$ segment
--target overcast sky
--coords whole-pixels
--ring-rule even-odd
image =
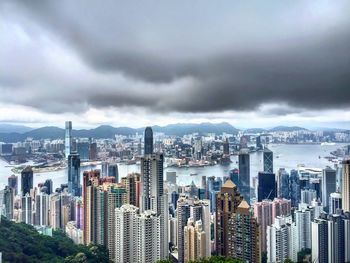
[[[0,8],[0,122],[23,123],[30,126],[57,125],[62,126],[65,120],[71,119],[76,127],[95,126],[101,124],[137,127],[156,124],[161,125],[180,122],[226,121],[238,127],[271,127],[277,125],[302,125],[306,127],[337,127],[350,128],[350,1],[305,1],[292,0],[278,1],[201,1],[197,0],[155,1],[87,1],[83,0],[35,1],[1,0]]]

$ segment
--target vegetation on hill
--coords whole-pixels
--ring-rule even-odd
[[[86,246],[74,244],[72,240],[67,237],[62,231],[54,231],[53,237],[45,236],[38,233],[32,226],[21,223],[14,223],[2,217],[0,225],[0,252],[2,252],[3,262],[19,263],[56,262],[72,263],[109,262],[107,250],[101,246],[92,245]]]

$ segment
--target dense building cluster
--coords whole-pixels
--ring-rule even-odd
[[[67,183],[54,190],[52,180],[47,180],[37,186],[33,185],[34,170],[28,165],[21,172],[20,186],[16,175],[9,176],[7,186],[0,193],[0,211],[8,219],[33,225],[41,229],[62,229],[77,244],[99,244],[107,247],[110,259],[115,262],[156,262],[162,258],[182,263],[215,255],[235,258],[247,262],[261,262],[263,258],[268,262],[283,262],[287,259],[298,261],[298,252],[311,250],[310,257],[313,262],[350,262],[350,160],[345,160],[334,168],[327,167],[322,170],[302,167],[289,171],[283,168],[275,169],[273,152],[266,147],[266,138],[256,137],[256,148],[248,148],[249,136],[245,135],[239,139],[226,135],[193,136],[181,139],[169,138],[161,143],[156,139],[151,128],[146,128],[143,142],[136,136],[136,148],[130,141],[115,147],[108,155],[102,154],[110,149],[92,141],[77,141],[73,143],[71,122],[67,122],[64,149],[65,157],[68,168]],[[163,172],[166,159],[170,165],[202,165],[213,162],[217,163],[230,161],[231,154],[238,154],[238,167],[224,176],[202,176],[200,184],[178,185],[176,172]],[[117,162],[123,159],[110,159],[122,153],[117,148],[127,151],[141,163],[139,173],[119,174]],[[254,178],[256,186],[251,184],[250,154],[252,150],[262,152],[263,160],[261,170]],[[84,171],[81,178],[81,161],[102,158],[101,169]]]

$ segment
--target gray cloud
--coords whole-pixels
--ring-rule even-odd
[[[303,1],[285,1],[283,5],[268,0],[263,6],[257,1],[255,5],[242,2],[218,4],[177,2],[169,3],[108,2],[104,6],[97,2],[61,1],[44,2],[40,1],[10,1],[2,5],[3,12],[23,23],[23,18],[33,22],[44,32],[48,32],[55,40],[74,50],[80,58],[97,76],[87,81],[83,75],[69,84],[70,76],[58,75],[48,67],[46,74],[33,83],[31,78],[0,76],[0,85],[18,89],[18,96],[23,92],[29,97],[11,98],[14,102],[39,108],[51,112],[86,110],[89,105],[95,107],[142,107],[146,109],[167,112],[218,112],[226,110],[244,111],[258,109],[261,105],[270,103],[288,105],[276,110],[280,114],[289,114],[304,109],[340,109],[349,107],[350,93],[350,3],[346,1],[322,1],[310,3]],[[58,92],[47,91],[44,87],[51,86]],[[38,64],[35,60],[25,63],[29,66]]]

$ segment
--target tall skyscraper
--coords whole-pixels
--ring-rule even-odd
[[[151,127],[146,127],[144,137],[144,155],[153,154],[153,132]]]
[[[45,193],[40,193],[35,196],[35,223],[33,224],[40,226],[48,226],[49,224],[49,195],[48,195]]]
[[[138,208],[132,205],[126,204],[119,208],[115,209],[115,250],[116,252],[115,263],[143,263],[156,262],[161,259],[160,234],[160,219],[155,212],[148,210],[138,215]]]
[[[8,185],[9,187],[14,189],[15,196],[16,194],[17,196],[18,188],[18,176],[17,176],[13,174],[12,175],[8,177]]]
[[[21,188],[22,196],[25,196],[27,193],[30,194],[30,190],[33,189],[33,171],[31,167],[29,166],[28,166],[24,168],[21,173]]]
[[[267,237],[266,235],[267,243],[267,262],[270,263],[281,262],[285,262],[286,259],[290,259],[295,262],[297,261],[296,241],[296,227],[292,220],[291,216],[287,217],[282,217],[278,216],[275,220],[275,223],[267,227]]]
[[[65,124],[65,154],[67,161],[68,159],[68,157],[72,150],[72,122],[70,121],[66,121]]]
[[[21,207],[22,215],[21,217],[23,222],[27,224],[33,224],[33,220],[32,205],[32,197],[28,194],[30,193],[26,193],[25,195],[21,197]]]
[[[317,194],[316,190],[310,189],[305,189],[301,190],[301,203],[305,203],[306,204],[311,205],[311,202],[315,199],[317,199]]]
[[[216,245],[216,250],[218,254],[227,257],[229,254],[229,242],[231,239],[228,232],[228,228],[229,220],[243,199],[243,197],[241,196],[237,187],[231,180],[227,180],[221,189],[220,193],[217,196],[217,200],[216,221],[215,219],[216,225],[216,239],[215,237]]]
[[[269,199],[273,200],[276,196],[276,185],[275,174],[273,173],[263,172],[259,172],[258,175],[258,201],[260,202],[265,199]]]
[[[81,196],[80,174],[80,159],[79,154],[75,153],[70,153],[68,156],[68,191],[74,196]]]
[[[201,220],[194,222],[193,218],[189,218],[187,225],[184,229],[184,261],[187,262],[201,259],[206,258],[210,255],[210,251],[207,251],[207,235],[210,235],[210,233],[206,233],[203,229]]]
[[[328,263],[328,222],[327,218],[320,218],[316,219],[311,223],[312,225],[311,229],[312,233],[312,249],[311,247],[312,255],[312,262],[319,263]]]
[[[259,226],[255,217],[248,203],[243,199],[238,206],[236,210],[230,217],[228,221],[228,230],[227,228],[229,238],[228,243],[228,256],[238,259],[244,262],[258,263],[261,259]]]
[[[290,191],[291,203],[292,207],[297,207],[299,202],[300,202],[301,197],[300,185],[300,181],[299,174],[297,170],[291,170],[290,175]]]
[[[273,173],[273,152],[267,148],[265,148],[263,152],[263,154],[264,172],[269,173]]]
[[[246,149],[242,149],[239,153],[239,181],[238,179],[239,184],[237,186],[240,192],[248,203],[250,203],[250,158],[249,151]]]
[[[290,199],[290,184],[289,175],[284,168],[280,168],[278,171],[277,176],[277,196],[280,198]]]
[[[344,211],[346,212],[350,212],[350,159],[348,160],[344,160],[342,163],[343,167],[342,172],[342,178],[341,182],[342,188],[341,187],[342,199],[342,206]]]
[[[304,207],[299,207],[299,209],[295,211],[294,215],[297,229],[297,239],[298,237],[297,244],[297,250],[298,252],[305,248],[311,249],[311,222],[313,218],[312,212],[313,211],[308,208]]]
[[[13,218],[14,206],[15,192],[14,188],[7,186],[5,186],[5,188],[3,191],[3,202],[5,210],[5,214],[4,215],[7,219],[12,220]],[[1,196],[1,192],[0,194]]]
[[[336,170],[333,169],[329,167],[325,168],[327,169],[323,169],[322,178],[322,203],[325,211],[328,212],[329,210],[329,200],[330,194],[336,192],[337,188],[336,187]]]
[[[185,263],[185,236],[184,232],[186,227],[188,223],[188,219],[191,218],[195,221],[201,220],[202,224],[202,228],[205,233],[210,233],[210,221],[209,200],[199,200],[195,198],[190,198],[184,195],[181,195],[178,200],[177,205],[177,211],[178,233],[177,232],[178,240],[178,263]],[[210,235],[207,235],[205,239],[206,239],[205,244],[207,254],[210,252]]]
[[[110,165],[109,163],[108,170],[108,176],[113,177],[115,177],[116,182],[119,182],[119,177],[118,164],[116,163],[111,163]]]

